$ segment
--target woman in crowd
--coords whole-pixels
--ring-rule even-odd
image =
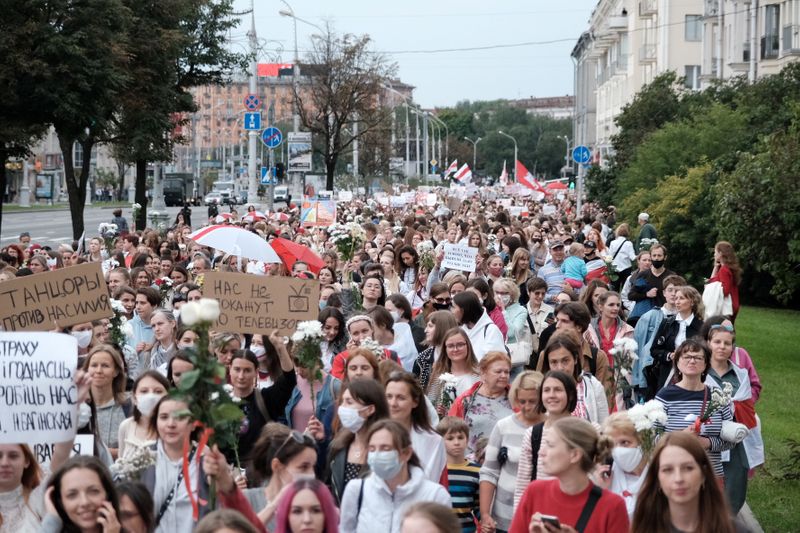
[[[344,280],[342,286],[342,291],[343,315],[347,318],[376,306],[385,304],[386,292],[382,276],[376,273],[365,274],[361,283],[360,289],[361,303],[360,309],[356,309],[356,299],[354,291],[359,290],[353,287],[347,276],[348,272],[352,271],[353,266],[349,263],[345,265]]]
[[[179,389],[181,378],[184,374],[194,369],[194,365],[191,360],[188,352],[179,349],[168,364],[167,371],[167,379],[171,387]]]
[[[649,250],[641,250],[636,257],[636,269],[631,271],[631,273],[624,281],[620,293],[624,307],[628,316],[628,320],[631,325],[635,325],[633,318],[637,319],[647,311],[640,308],[640,312],[636,314],[633,312],[638,302],[633,301],[627,298],[633,284],[638,276],[644,272],[649,271],[652,264],[651,256]],[[643,278],[640,283],[642,287],[647,284]]]
[[[479,380],[479,366],[468,337],[464,331],[456,326],[447,330],[442,336],[442,341],[440,345],[442,352],[432,367],[425,392],[427,397],[431,402],[439,415],[445,415],[448,406],[459,396],[471,389]],[[453,376],[452,383],[443,383],[439,377],[446,374]],[[449,316],[446,321],[451,322]]]
[[[504,352],[490,352],[479,362],[480,380],[455,400],[449,410],[448,415],[463,419],[470,426],[470,433],[467,448],[468,455],[476,451],[478,440],[489,435],[499,420],[513,413],[508,395],[509,379],[511,366],[509,356]]]
[[[589,421],[599,428],[603,421],[608,417],[609,411],[607,396],[603,386],[598,379],[588,372],[584,372],[580,366],[581,352],[581,345],[580,338],[572,331],[557,332],[549,341],[542,355],[542,370],[546,373],[551,370],[556,370],[567,373],[576,381],[578,398],[576,407],[572,415]]]
[[[524,346],[530,346],[531,331],[527,323],[528,319],[527,310],[519,300],[520,294],[517,284],[506,278],[497,281],[493,287],[499,307],[503,310],[504,319],[508,328],[507,342],[510,350],[520,342]],[[514,373],[521,371],[523,364],[528,364],[530,357],[530,350],[524,350],[526,356],[524,362],[514,360]]]
[[[335,271],[332,267],[324,266],[319,270],[318,279],[320,283],[320,288],[329,287],[333,287],[337,282],[337,276]]]
[[[658,392],[666,383],[675,360],[674,355],[677,349],[685,340],[699,336],[703,323],[703,308],[701,294],[691,286],[681,286],[676,289],[675,300],[676,314],[666,317],[661,323],[650,351],[654,363],[645,372],[651,394]]]
[[[539,391],[543,377],[538,371],[524,371],[513,380],[509,393],[509,398],[512,407],[516,412],[498,421],[491,433],[485,452],[485,458],[480,473],[480,511],[482,531],[508,531],[513,515],[515,485],[523,438],[528,428],[542,421],[543,416],[539,409]]]
[[[177,350],[177,322],[173,313],[164,309],[157,309],[152,313],[150,323],[153,330],[154,340],[152,344],[147,344],[143,350],[139,354],[139,358],[141,362],[141,368],[148,369],[158,370],[165,373],[167,363],[174,355]]]
[[[739,286],[741,282],[742,271],[737,258],[734,248],[729,242],[724,241],[720,241],[715,245],[714,252],[714,267],[710,278],[707,283],[719,281],[722,284],[724,297],[731,297],[733,313],[730,319],[734,323],[740,307],[739,298]]]
[[[316,479],[302,479],[292,483],[282,497],[276,516],[277,533],[338,533],[339,512],[327,487]]]
[[[131,279],[133,284],[132,288],[137,289],[141,288],[150,287],[153,283],[153,279],[150,273],[143,267],[136,267],[131,269]]]
[[[189,282],[191,281],[191,275],[185,267],[181,265],[175,265],[172,270],[170,274],[174,286]]]
[[[497,303],[494,291],[487,281],[481,278],[472,278],[467,283],[467,289],[475,293],[478,297],[489,316],[502,333],[504,340],[508,333],[508,327],[505,321],[502,308]]]
[[[528,282],[527,289],[530,298],[526,308],[528,316],[526,319],[527,326],[531,334],[531,340],[533,353],[538,354],[545,345],[541,341],[543,332],[551,325],[555,323],[555,307],[543,302],[547,292],[547,282],[541,278],[534,277]]]
[[[272,386],[261,389],[257,387],[257,375],[258,361],[254,354],[248,350],[237,350],[232,357],[229,373],[234,397],[241,399],[240,406],[246,416],[241,425],[238,444],[238,453],[240,457],[248,457],[251,449],[261,433],[262,429],[269,420],[279,420],[284,417],[287,405],[297,383],[293,362],[277,331],[270,336],[271,343],[276,346],[280,360],[282,373]]]
[[[732,327],[719,325],[709,327],[706,339],[711,351],[711,357],[706,384],[713,386],[722,387],[726,384],[730,384],[732,391],[734,421],[746,425],[750,431],[743,441],[735,445],[731,450],[727,461],[723,462],[725,492],[733,514],[738,514],[746,499],[748,476],[749,471],[764,463],[764,444],[761,436],[748,372],[731,361],[735,339]]]
[[[99,237],[94,237],[89,240],[88,247],[88,252],[86,256],[88,262],[102,262],[104,258],[103,253],[103,239]]]
[[[155,528],[154,504],[152,496],[141,483],[125,481],[116,485],[116,489],[119,499],[119,521],[121,526],[126,533],[151,533]]]
[[[68,460],[54,473],[49,482],[45,502],[47,509],[47,514],[39,531],[40,533],[73,532],[86,533],[100,531],[104,533],[115,533],[120,531],[118,496],[109,472],[99,459],[91,456],[77,456]]]
[[[121,459],[126,457],[126,450],[153,445],[157,435],[151,428],[151,417],[156,405],[162,397],[168,393],[170,386],[166,378],[159,371],[149,370],[139,376],[134,383],[132,393],[133,413],[131,417],[124,420],[119,424],[118,437],[118,455]]]
[[[640,491],[631,529],[632,533],[671,533],[677,531],[694,531],[724,533],[733,533],[738,530],[732,522],[727,502],[715,479],[715,472],[709,457],[700,442],[690,433],[680,431],[664,435],[656,448],[647,475]]]
[[[629,522],[625,504],[621,497],[592,483],[588,474],[609,456],[613,443],[606,437],[600,437],[594,427],[584,420],[569,417],[556,421],[543,437],[541,453],[543,470],[554,479],[533,481],[525,490],[517,508],[510,529],[510,533],[527,533],[531,531],[547,531],[545,515],[556,517],[559,523],[585,533],[623,532],[628,530]],[[590,513],[582,512],[588,505],[591,509]]]
[[[455,317],[450,311],[445,310],[441,311],[434,311],[428,315],[425,327],[425,338],[423,343],[428,347],[418,355],[413,368],[413,373],[419,380],[420,385],[426,393],[429,389],[431,374],[434,364],[441,359],[445,334],[450,330],[458,327]]]
[[[503,277],[504,273],[504,262],[502,256],[495,254],[488,257],[485,264],[486,266],[486,281],[492,284]]]
[[[636,254],[633,244],[630,239],[630,226],[626,223],[622,223],[617,228],[615,232],[615,239],[609,243],[608,254],[612,259],[612,263],[618,275],[617,281],[613,283],[615,291],[620,289],[630,275],[633,269],[633,263],[636,259]]]
[[[634,333],[634,328],[625,322],[620,295],[616,292],[606,291],[598,297],[597,306],[600,313],[592,319],[589,327],[584,333],[584,339],[596,348],[608,354],[609,364],[612,370],[616,363],[613,355],[615,351],[614,342],[623,339],[633,339]],[[632,398],[624,398],[618,405],[614,387],[610,387],[606,391],[608,403],[612,410],[632,404]]]
[[[238,334],[232,333],[220,333],[214,337],[211,343],[211,347],[218,361],[229,370],[234,352],[241,350],[242,342],[241,338]]]
[[[282,374],[280,359],[277,350],[268,337],[262,334],[257,333],[252,335],[251,342],[249,349],[256,357],[258,361],[257,378],[259,389],[264,389],[274,384],[275,380],[279,379]]]
[[[35,255],[29,259],[27,266],[33,274],[45,272],[49,272],[51,269],[47,262],[47,258],[42,255]]]
[[[297,384],[292,391],[285,409],[285,419],[290,427],[296,430],[310,432],[316,440],[328,442],[332,436],[332,424],[336,409],[335,405],[341,386],[341,381],[320,369],[321,379],[313,379],[313,392],[315,399],[313,410],[311,401],[312,387],[310,371],[304,367],[298,364],[295,371]]]
[[[542,232],[537,228],[535,226],[531,233],[530,245],[531,259],[531,269],[537,272],[545,264],[549,251],[545,237]]]
[[[410,245],[404,245],[397,250],[397,258],[394,270],[399,274],[401,279],[409,288],[414,287],[419,269],[419,256],[415,248]]]
[[[124,363],[120,354],[113,346],[107,344],[97,346],[91,350],[84,361],[83,370],[89,374],[92,379],[90,393],[90,402],[96,422],[94,429],[95,434],[107,448],[113,459],[117,458],[117,449],[119,445],[118,434],[119,424],[128,417],[131,406],[125,394],[126,377],[124,367]]]
[[[366,348],[357,348],[350,351],[345,362],[345,376],[342,382],[346,384],[356,379],[374,379],[379,380],[380,376],[378,360],[373,352]]]
[[[342,499],[340,527],[344,531],[358,533],[370,533],[376,531],[384,531],[388,533],[399,533],[403,509],[414,502],[431,501],[450,506],[452,501],[446,489],[426,476],[415,453],[407,427],[393,420],[383,420],[373,425],[367,438],[369,454],[370,475],[364,479],[348,484]]]
[[[280,496],[287,486],[296,480],[314,478],[314,469],[317,462],[317,454],[315,442],[311,436],[292,430],[281,424],[270,422],[263,428],[258,439],[253,446],[247,470],[252,479],[254,488],[247,488],[242,491],[261,522],[270,532],[275,531],[275,514],[280,504]]]
[[[500,330],[492,320],[480,302],[479,298],[472,292],[466,291],[453,296],[453,314],[458,322],[467,334],[477,359],[481,360],[488,351],[505,351],[504,337]]]
[[[345,373],[345,362],[347,361],[350,351],[360,346],[362,342],[368,339],[374,339],[375,327],[373,318],[368,315],[355,315],[346,321],[346,329],[349,335],[350,339],[347,344],[347,350],[336,355],[333,360],[330,373],[339,380],[344,379]],[[383,358],[398,360],[397,354],[383,347]]]
[[[749,353],[742,347],[735,344],[735,330],[732,322],[727,318],[721,315],[707,318],[704,322],[701,332],[700,337],[707,339],[711,328],[718,325],[732,332],[734,337],[734,344],[730,361],[737,366],[747,371],[754,403],[758,401],[762,388],[761,382],[753,361]]]
[[[655,399],[663,405],[668,418],[663,430],[670,432],[686,431],[691,433],[708,455],[715,474],[721,483],[723,472],[721,460],[721,451],[732,449],[733,445],[720,437],[723,422],[733,420],[731,407],[727,405],[722,406],[705,421],[699,420],[711,396],[711,389],[705,382],[710,366],[711,353],[707,345],[702,340],[688,339],[681,344],[673,354],[673,370],[675,383],[668,385],[657,393]]]
[[[531,481],[538,479],[548,479],[552,477],[543,470],[540,452],[543,434],[549,430],[554,422],[562,418],[570,417],[577,404],[577,386],[571,375],[557,371],[551,371],[544,375],[539,392],[539,403],[538,410],[540,414],[544,415],[544,421],[533,425],[525,431],[522,441],[514,491],[514,507],[516,508],[525,489]]]
[[[371,379],[356,379],[343,386],[337,413],[339,428],[329,448],[329,469],[326,475],[328,483],[337,502],[341,501],[346,486],[350,481],[359,477],[367,470],[367,453],[368,443],[367,436],[373,424],[390,416],[384,389],[378,382]]]
[[[421,502],[409,506],[405,512],[401,527],[400,533],[449,533],[461,531],[461,526],[457,517],[453,512],[452,507],[432,502]]]
[[[519,248],[515,251],[510,263],[510,278],[516,284],[519,295],[517,299],[521,306],[525,306],[529,300],[529,296],[527,292],[527,284],[533,275],[530,269],[530,253],[525,247]],[[498,291],[495,285],[495,293]]]
[[[388,248],[384,248],[380,253],[379,258],[379,262],[383,269],[383,273],[385,292],[386,296],[397,293],[406,294],[410,288],[401,278],[395,270],[395,252]]]
[[[601,295],[609,290],[608,285],[603,280],[595,278],[588,282],[580,295],[580,301],[586,304],[593,318],[599,315],[600,310],[597,301]]]
[[[347,339],[344,315],[337,309],[332,307],[321,310],[318,316],[318,321],[323,325],[323,330],[324,338],[320,345],[322,355],[323,369],[327,372],[331,372],[332,362],[335,355],[345,350]]]
[[[632,518],[640,489],[647,473],[649,457],[642,450],[640,439],[633,422],[625,412],[619,412],[609,416],[603,424],[602,433],[611,439],[614,444],[612,455],[613,461],[611,465],[603,464],[597,467],[593,476],[594,482],[603,488],[611,491],[624,499],[629,518]]]
[[[433,430],[427,405],[424,399],[423,392],[413,374],[398,371],[391,374],[385,382],[385,391],[391,419],[399,423],[409,432],[413,448],[423,460],[422,467],[427,478],[433,481],[439,481],[446,473],[446,456],[444,442],[441,436]]]
[[[259,533],[259,529],[255,528],[242,513],[229,509],[218,509],[206,515],[198,524],[193,533]]]
[[[413,317],[413,311],[408,299],[403,295],[399,294],[395,294],[388,297],[386,303],[386,309],[391,315],[394,322],[393,329],[396,339],[396,343],[401,343],[405,346],[413,342],[414,350],[414,358],[418,357],[418,353],[424,349],[422,343],[425,337],[424,328],[417,323],[412,321]],[[401,349],[391,348],[401,353]],[[409,370],[414,366],[412,360]]]

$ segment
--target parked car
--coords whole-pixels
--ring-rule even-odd
[[[205,196],[204,202],[206,206],[214,204],[223,204],[223,197],[221,193],[216,191],[212,191]]]
[[[288,204],[289,200],[289,191],[287,186],[276,186],[274,189],[273,202],[283,202]]]

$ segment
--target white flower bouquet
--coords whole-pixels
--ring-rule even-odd
[[[114,315],[110,320],[110,336],[113,343],[120,347],[124,346],[126,344],[128,336],[127,332],[132,330],[131,326],[127,323],[126,310],[121,301],[115,299],[111,299],[110,302]]]
[[[181,322],[187,326],[192,326],[201,322],[208,324],[213,324],[219,318],[220,312],[219,302],[215,299],[207,298],[202,298],[197,302],[188,302],[181,307]]]
[[[626,399],[632,398],[632,368],[638,357],[637,353],[638,345],[632,338],[620,338],[613,341],[614,347],[610,350],[610,354],[613,358],[613,369],[617,392],[617,396],[616,401],[618,410],[624,410]]]
[[[293,350],[296,364],[307,371],[308,379],[312,392],[314,382],[322,379],[321,364],[321,351],[320,344],[324,338],[322,323],[313,319],[312,321],[302,321],[298,323],[296,331],[292,334],[291,339],[294,343]],[[315,394],[311,393],[312,412],[316,412],[316,401]]]
[[[441,386],[438,403],[440,408],[445,412],[449,411],[450,407],[457,397],[457,390],[458,378],[450,373],[442,373],[437,380]]]
[[[712,416],[726,406],[731,404],[732,398],[732,385],[729,383],[724,383],[722,388],[717,387],[711,388],[711,397],[706,403],[703,411],[700,416],[692,414],[686,416],[684,420],[690,423],[694,423],[694,431],[698,434],[702,434],[702,426],[708,424]]]
[[[345,224],[334,224],[329,227],[328,231],[330,240],[336,247],[343,261],[351,261],[356,253],[362,249],[366,238],[366,233],[362,227],[357,222],[349,222]]]
[[[638,404],[625,411],[633,423],[643,451],[645,454],[649,454],[654,447],[658,435],[664,431],[668,418],[662,404],[655,400],[651,400],[643,404]]]
[[[129,444],[130,451],[126,451],[125,457],[118,458],[110,468],[110,472],[115,480],[124,480],[137,481],[143,472],[148,468],[156,464],[156,457],[154,452],[148,447]]]

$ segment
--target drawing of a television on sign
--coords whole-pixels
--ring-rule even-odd
[[[288,307],[290,312],[309,312],[309,297],[305,295],[310,291],[310,287],[302,287],[298,290],[293,287],[289,287],[294,294],[290,294],[288,298]]]

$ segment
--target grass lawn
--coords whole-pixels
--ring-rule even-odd
[[[766,448],[766,464],[749,483],[747,502],[766,533],[800,531],[800,479],[786,480],[783,475],[790,470],[788,462],[789,455],[788,438],[800,440],[797,420],[800,391],[800,359],[795,351],[800,340],[800,312],[743,306],[736,321],[737,344],[746,349],[751,355],[763,385],[762,393],[756,408],[762,423],[762,433]],[[800,466],[793,471],[800,478]]]

